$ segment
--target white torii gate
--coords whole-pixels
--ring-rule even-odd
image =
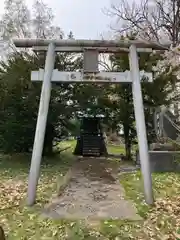
[[[48,112],[51,92],[51,81],[68,82],[92,82],[90,81],[101,82],[119,83],[122,82],[132,82],[132,86],[134,107],[137,132],[141,166],[144,183],[144,187],[145,199],[147,204],[153,204],[154,200],[153,196],[152,183],[149,160],[148,148],[144,112],[143,101],[140,81],[142,76],[146,75],[151,83],[152,79],[152,73],[148,73],[140,72],[139,69],[138,57],[137,52],[151,52],[152,49],[159,50],[164,50],[168,48],[169,44],[163,46],[156,43],[149,43],[136,40],[105,41],[103,40],[54,40],[32,39],[14,39],[13,41],[16,47],[25,48],[32,48],[37,51],[47,51],[47,54],[45,64],[45,70],[41,69],[38,71],[31,72],[31,81],[43,81],[42,86],[36,130],[30,169],[28,185],[28,192],[27,205],[34,205],[36,197],[36,191],[38,183],[40,169],[46,126]],[[99,53],[118,53],[121,52],[125,52],[129,53],[130,70],[123,73],[111,72],[99,72],[98,67],[98,57]],[[83,72],[59,72],[58,70],[54,70],[55,56],[55,52],[69,52],[84,53],[84,65]]]

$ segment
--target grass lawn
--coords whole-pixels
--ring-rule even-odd
[[[26,155],[0,156],[0,194],[1,198],[0,205],[0,222],[4,229],[7,235],[7,239],[11,240],[30,239],[37,240],[60,239],[79,240],[84,239],[91,240],[100,239],[104,240],[145,239],[162,239],[160,240],[180,239],[180,233],[178,227],[180,224],[180,175],[176,174],[159,174],[153,175],[153,181],[155,190],[156,204],[152,209],[148,208],[144,202],[140,173],[124,174],[120,176],[120,181],[125,188],[127,194],[127,198],[133,199],[143,220],[139,222],[121,221],[112,221],[110,220],[104,221],[97,225],[87,227],[86,223],[82,221],[64,221],[44,219],[41,215],[41,210],[45,203],[49,201],[52,195],[56,193],[57,187],[57,179],[66,172],[74,159],[69,152],[63,152],[60,157],[52,159],[43,159],[40,181],[38,186],[37,199],[37,204],[31,208],[26,207],[25,203],[27,187],[27,180],[29,168],[30,156]]]
[[[121,175],[120,180],[124,187],[128,198],[133,199],[140,215],[142,216],[144,220],[141,224],[141,231],[150,237],[146,239],[163,239],[168,240],[173,239],[177,240],[180,239],[180,193],[180,174],[173,173],[152,174],[153,182],[154,196],[156,200],[155,205],[151,208],[146,205],[144,200],[143,191],[143,185],[141,179],[141,172],[134,173]]]
[[[75,147],[76,145],[76,140],[65,140],[67,141],[63,141],[58,144],[58,148],[61,149],[65,149],[69,147],[71,147],[72,151]]]
[[[108,153],[111,154],[120,155],[121,154],[125,154],[125,150],[123,145],[118,145],[120,146],[116,145],[108,145],[107,148]]]

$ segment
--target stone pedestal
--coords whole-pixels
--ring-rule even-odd
[[[149,156],[151,172],[180,172],[180,152],[170,151],[149,151]],[[137,151],[136,158],[136,164],[139,165],[140,165],[139,153]]]

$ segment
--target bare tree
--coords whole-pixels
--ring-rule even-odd
[[[33,16],[32,21],[33,31],[33,35],[38,38],[61,38],[63,37],[63,33],[60,27],[56,26],[53,25],[54,16],[51,8],[50,8],[41,0],[36,0],[33,6]]]
[[[34,37],[41,38],[63,38],[63,33],[60,27],[53,25],[54,16],[51,8],[50,8],[41,0],[35,0],[33,7],[34,8],[29,10],[24,0],[5,0],[4,14],[0,20],[0,26],[3,27],[3,32],[1,29],[1,36],[3,39],[20,38]]]
[[[137,33],[137,38],[141,38],[147,40],[153,40],[163,44],[164,41],[171,41],[173,46],[174,47],[180,44],[180,0],[146,0],[136,1],[136,0],[132,2],[128,0],[112,0],[111,7],[106,13],[111,16],[116,18],[116,23],[115,30],[121,35],[129,33]],[[178,102],[174,102],[174,110],[176,115],[179,116],[178,106]],[[178,94],[179,90],[178,83],[175,89],[174,88],[174,93]],[[172,58],[177,58],[177,55]]]
[[[30,19],[30,12],[27,7],[24,0],[5,0],[4,14],[2,15],[1,24],[3,27],[4,28],[2,37],[5,39],[9,39],[14,37],[25,38],[30,36],[30,31],[29,27]]]
[[[112,0],[111,7],[106,13],[116,18],[116,24],[115,29],[121,34],[129,32],[137,32],[138,36],[144,39],[149,40],[155,40],[163,43],[164,39],[172,41],[174,46],[180,43],[180,0],[141,0],[141,2],[137,1],[130,2],[129,0],[122,0],[120,1],[116,0]]]
[[[0,57],[5,59],[12,51],[16,50],[12,42],[12,38],[26,38],[30,37],[39,38],[63,38],[63,33],[60,27],[53,25],[54,16],[52,12],[52,9],[47,6],[42,0],[35,0],[35,2],[32,9],[28,9],[27,4],[26,6],[25,0],[5,0],[4,12],[0,20],[0,37],[1,41],[0,48]]]

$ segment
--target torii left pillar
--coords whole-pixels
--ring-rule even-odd
[[[28,184],[28,189],[27,204],[30,206],[34,204],[35,203],[36,195],[36,191],[39,177],[42,154],[44,142],[46,127],[50,99],[51,93],[51,79],[54,67],[55,59],[55,46],[53,42],[49,44],[47,54],[46,56],[45,69],[42,86],[38,115],[36,129],[34,143],[30,170]]]

